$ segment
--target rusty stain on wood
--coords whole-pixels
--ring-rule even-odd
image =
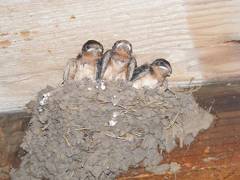
[[[30,31],[21,31],[20,33],[21,37],[25,39],[25,40],[28,39],[29,39],[30,33]]]
[[[240,44],[240,40],[230,40],[228,41],[223,42],[225,43],[233,43]]]
[[[30,31],[24,30],[26,31],[22,31],[21,30],[20,35],[23,39],[28,41],[31,40],[32,40],[33,35],[36,35],[38,33],[35,31]]]
[[[0,41],[0,48],[6,48],[10,46],[12,44],[11,41],[7,40],[4,40]]]
[[[0,36],[6,36],[10,34],[6,32],[0,32]]]
[[[70,17],[71,20],[76,19],[76,16],[72,15]]]

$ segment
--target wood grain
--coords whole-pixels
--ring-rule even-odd
[[[39,2],[31,0],[1,0],[0,5],[0,100],[0,112],[22,110],[25,104],[34,97],[37,91],[49,84],[55,86],[60,83],[64,66],[68,59],[76,56],[84,42],[89,39],[96,39],[103,43],[105,49],[110,48],[115,41],[121,39],[128,39],[133,45],[135,54],[139,64],[161,57],[168,59],[172,64],[174,73],[170,80],[172,85],[188,83],[193,77],[195,83],[202,83],[210,81],[219,81],[239,78],[240,72],[240,63],[239,59],[240,47],[238,41],[240,37],[240,1],[236,0],[186,0],[153,1],[141,0],[137,1],[133,0],[114,1],[108,0],[99,1],[95,0],[86,1],[82,0],[44,0]]]

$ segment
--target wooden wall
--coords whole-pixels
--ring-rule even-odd
[[[126,39],[132,42],[137,59],[140,64],[161,57],[168,59],[172,64],[174,72],[170,82],[174,85],[188,83],[193,77],[195,83],[202,83],[236,79],[240,78],[240,0],[151,0],[124,0],[120,1],[114,0],[44,0],[40,1],[28,0],[0,0],[0,107],[0,111],[12,111],[21,110],[24,106],[39,90],[47,85],[57,85],[61,80],[63,67],[68,59],[76,56],[84,42],[89,39],[95,39],[101,41],[107,50],[115,41],[121,39]]]

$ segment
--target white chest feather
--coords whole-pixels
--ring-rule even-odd
[[[95,80],[96,76],[96,67],[93,66],[88,64],[79,64],[77,72],[75,78],[75,80],[81,80],[85,78],[92,79],[90,80]]]
[[[158,80],[150,75],[146,75],[146,76],[139,79],[134,82],[133,85],[134,88],[139,89],[145,87],[152,89],[156,88],[159,84]]]
[[[114,65],[109,65],[106,70],[104,74],[104,75],[103,79],[108,80],[126,80],[126,75],[127,71],[126,73],[127,68],[125,66],[127,65],[122,65],[112,64]]]

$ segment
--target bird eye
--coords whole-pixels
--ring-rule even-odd
[[[101,48],[97,48],[97,51],[102,52],[102,49]]]
[[[86,47],[86,49],[87,51],[90,47],[88,44]]]

